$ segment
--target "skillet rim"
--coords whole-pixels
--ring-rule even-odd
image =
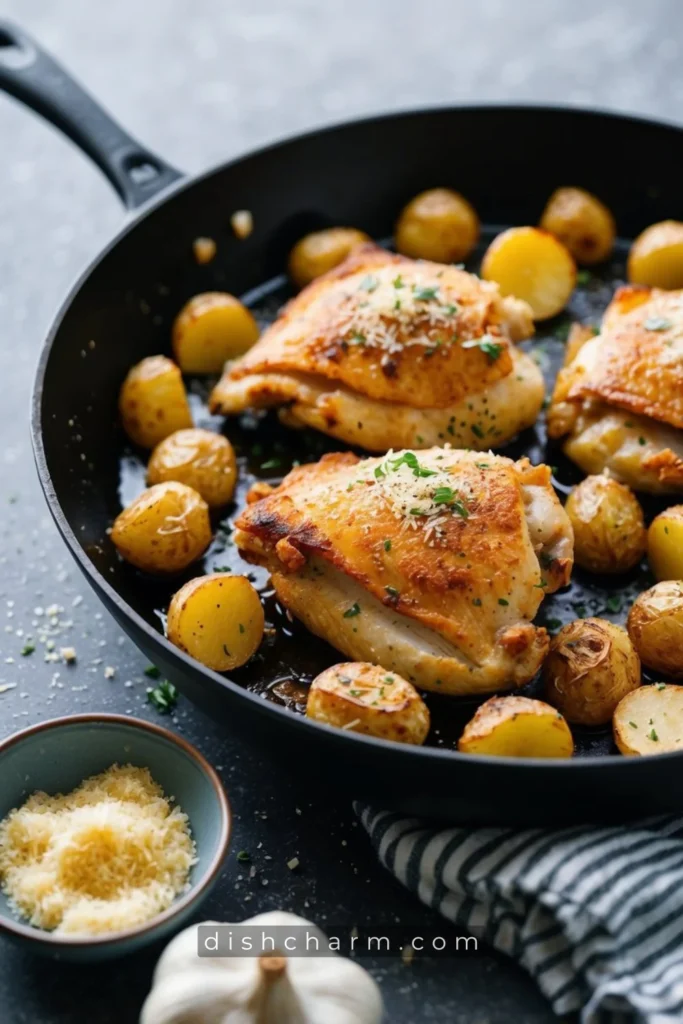
[[[162,646],[165,657],[177,664],[179,674],[190,675],[194,673],[231,691],[235,697],[251,701],[254,711],[267,715],[285,717],[290,726],[306,735],[311,729],[325,733],[339,745],[359,743],[395,759],[404,754],[406,758],[428,759],[435,763],[466,763],[473,768],[477,765],[516,771],[520,776],[543,767],[556,773],[610,766],[613,771],[634,773],[643,770],[654,760],[665,762],[683,761],[683,750],[635,757],[604,755],[576,758],[537,758],[463,754],[457,750],[400,743],[336,729],[294,713],[287,707],[268,701],[225,676],[205,667],[175,646],[126,602],[87,556],[70,525],[60,503],[48,468],[43,441],[42,404],[46,371],[55,341],[67,313],[95,270],[119,243],[153,213],[181,193],[248,159],[266,158],[268,154],[293,143],[351,128],[448,112],[478,114],[496,113],[577,116],[592,120],[610,120],[633,126],[645,126],[683,134],[683,125],[677,122],[630,113],[565,104],[508,103],[503,101],[482,104],[452,103],[365,115],[287,135],[214,165],[196,175],[185,176],[165,188],[126,219],[122,226],[80,273],[55,314],[40,350],[30,400],[30,424],[32,447],[40,485],[57,529],[100,601],[102,595],[154,645]]]

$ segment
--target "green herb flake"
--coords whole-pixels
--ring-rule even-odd
[[[659,683],[657,684],[656,685],[656,689],[660,691],[665,689],[667,684],[663,683]]]
[[[404,282],[400,273],[392,282],[394,289],[400,289],[404,287]]]
[[[477,424],[471,424],[471,430],[474,435],[480,439],[483,439],[485,435],[483,430],[481,426]]]
[[[613,614],[617,614],[621,611],[622,603],[622,598],[618,595],[612,595],[606,599],[606,610]]]
[[[241,863],[251,863],[251,857],[248,851],[244,850],[240,850],[236,856],[237,861]]]
[[[636,723],[633,721],[629,721],[629,726],[635,729],[639,728],[638,727],[637,723]]]
[[[649,739],[655,742],[659,742],[659,738],[655,728],[652,728],[650,732],[647,734]]]
[[[168,713],[176,706],[178,699],[178,691],[175,685],[166,680],[162,680],[157,687],[147,690],[147,696],[148,702],[154,706],[158,712],[164,714]]]
[[[282,463],[280,458],[274,457],[262,463],[260,469],[265,470],[272,469],[281,467]]]
[[[413,296],[418,301],[428,301],[436,299],[438,295],[438,287],[413,286]]]
[[[504,345],[495,341],[490,335],[484,335],[483,337],[463,342],[461,348],[466,349],[479,348],[482,352],[486,354],[493,363],[499,358],[503,351]]]
[[[360,614],[361,610],[360,605],[356,602],[349,608],[343,613],[343,617],[347,619],[352,618]]]
[[[379,281],[374,275],[366,275],[360,283],[359,288],[370,293],[374,292],[379,285]]]
[[[383,546],[384,546],[384,550],[387,552],[391,550],[392,544],[392,543],[391,539],[385,539]]]
[[[389,597],[397,601],[400,597],[400,593],[397,589],[392,586],[385,586],[385,590]]]
[[[25,657],[31,655],[36,650],[35,645],[29,642],[25,644],[21,650],[21,655]]]
[[[453,501],[455,497],[455,493],[449,486],[437,487],[433,494],[432,499],[435,504],[447,504]]]
[[[497,603],[501,606],[505,606],[504,607],[509,605],[509,601],[503,598],[499,598]]]
[[[161,673],[160,669],[157,666],[150,664],[143,671],[145,676],[151,679],[157,679],[160,677]]]
[[[481,607],[482,603],[482,602],[480,598],[476,598],[472,600],[472,602],[473,606],[477,607]]]
[[[591,281],[593,277],[590,271],[586,269],[581,269],[583,270],[578,271],[576,278],[576,282],[579,287],[583,287],[588,285]]]
[[[639,445],[641,446],[645,446],[647,442],[646,443],[646,438],[642,436],[639,436],[638,441]]]

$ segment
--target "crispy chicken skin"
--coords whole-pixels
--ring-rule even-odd
[[[585,472],[594,473],[607,469],[616,478],[640,491],[671,492],[683,490],[683,292],[631,286],[618,289],[605,314],[600,334],[584,343],[558,376],[548,417],[549,435],[555,437],[568,436],[564,450]]]
[[[371,244],[356,249],[342,264],[301,291],[247,354],[228,365],[209,402],[213,411],[233,415],[249,408],[280,406],[283,420],[290,426],[311,426],[346,442],[377,451],[404,445],[423,447],[455,438],[455,427],[463,434],[461,443],[482,450],[502,444],[535,421],[543,401],[543,381],[536,363],[510,343],[533,334],[532,314],[525,302],[500,296],[497,286],[455,267],[405,258]]]
[[[533,678],[549,646],[546,631],[531,624],[544,595],[568,583],[573,559],[573,538],[570,523],[551,487],[549,467],[445,447],[416,452],[389,452],[385,457],[360,460],[351,453],[326,455],[318,463],[297,467],[267,496],[260,487],[236,523],[236,543],[244,557],[269,568],[279,600],[312,631],[355,660],[369,661],[398,672],[420,688],[454,694],[478,693],[519,686]]]

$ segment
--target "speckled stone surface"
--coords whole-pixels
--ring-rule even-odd
[[[178,166],[193,172],[278,136],[334,120],[383,109],[471,100],[545,100],[587,104],[683,119],[683,5],[677,0],[518,0],[479,0],[471,5],[458,0],[349,0],[339,5],[310,0],[230,0],[120,0],[116,3],[5,0],[2,14],[22,24],[52,50],[131,131]],[[48,515],[34,475],[28,435],[28,401],[37,350],[55,310],[72,281],[123,220],[119,204],[103,178],[67,141],[0,95],[0,529],[0,687],[0,730],[1,736],[47,717],[90,709],[126,711],[154,718],[145,700],[144,660],[100,608],[68,558]],[[321,923],[368,922],[389,914],[423,929],[437,922],[379,868],[348,806],[339,806],[329,794],[290,783],[264,753],[249,749],[182,700],[169,724],[197,744],[221,771],[236,811],[236,836],[219,888],[204,910],[211,919],[237,920],[276,906],[295,910]],[[492,953],[484,953],[457,961],[373,961],[369,965],[382,986],[391,1022],[542,1023],[554,1018],[522,970]],[[136,1021],[158,949],[109,966],[78,969],[36,960],[0,940],[0,1020],[5,1024],[125,1024]],[[78,660],[74,667],[51,661],[51,647],[75,646]],[[234,856],[241,848],[250,851],[257,872],[251,880]],[[285,864],[295,855],[302,865],[295,874]],[[37,650],[22,656],[29,635]]]

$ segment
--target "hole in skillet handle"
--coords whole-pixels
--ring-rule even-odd
[[[28,66],[35,61],[35,51],[26,40],[20,38],[6,29],[0,26],[0,65],[13,70],[19,70]]]
[[[160,166],[146,155],[142,153],[132,153],[125,157],[122,166],[129,176],[132,182],[137,186],[144,186],[149,184],[157,179],[161,172]]]

